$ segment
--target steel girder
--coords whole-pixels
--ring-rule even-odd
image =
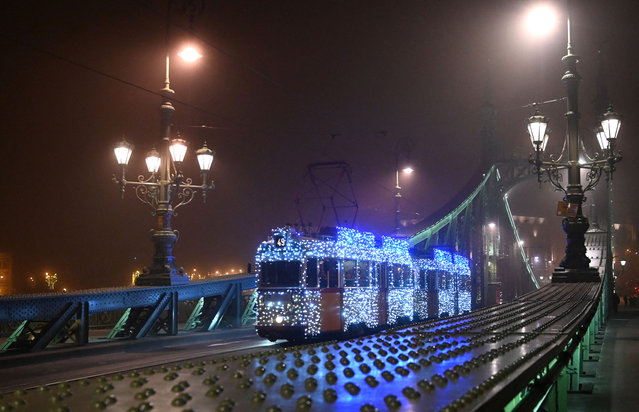
[[[6,296],[0,297],[0,322],[21,322],[7,341],[0,347],[0,351],[16,348],[37,351],[42,349],[52,342],[63,342],[71,338],[81,345],[88,342],[89,316],[96,313],[118,310],[125,310],[125,314],[110,333],[108,338],[123,337],[140,338],[150,333],[164,332],[171,335],[178,334],[178,302],[203,298],[210,301],[216,296],[223,297],[218,308],[210,314],[208,331],[217,326],[232,300],[236,300],[236,326],[240,325],[242,291],[254,289],[256,285],[255,275],[244,275],[227,276],[213,281],[200,282],[180,286],[113,288],[81,291],[65,294],[47,294]]]
[[[26,319],[52,319],[69,304],[87,303],[88,315],[101,312],[148,306],[153,306],[163,294],[177,292],[178,301],[195,300],[201,297],[224,295],[230,284],[241,284],[241,290],[250,290],[256,288],[256,279],[254,274],[223,277],[221,279],[202,282],[195,282],[191,284],[178,286],[109,288],[78,291],[66,293],[0,296],[0,323],[20,322]]]

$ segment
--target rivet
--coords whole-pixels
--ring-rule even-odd
[[[337,399],[337,392],[333,389],[324,389],[323,395],[325,402],[330,403],[334,403]]]
[[[171,405],[177,407],[183,406],[192,398],[190,394],[186,393],[182,393],[172,400]]]
[[[167,381],[173,380],[177,378],[179,375],[179,374],[175,372],[172,372],[164,376],[164,380]],[[143,377],[142,379],[144,379]]]
[[[292,368],[287,371],[287,377],[292,380],[296,379],[299,375],[299,374],[296,369]]]
[[[204,379],[202,383],[205,385],[211,385],[216,383],[219,379],[219,377],[215,375],[211,376],[210,376]]]
[[[235,405],[235,401],[229,398],[227,398],[220,403],[216,409],[216,412],[228,412],[232,411],[232,410]]]
[[[388,371],[384,371],[383,373],[382,371],[382,376],[385,380],[389,382],[393,380],[394,379],[394,375],[390,372]]]
[[[251,400],[251,402],[255,403],[259,403],[263,402],[266,398],[267,396],[265,392],[261,391],[258,390],[252,397]]]
[[[216,397],[220,395],[224,390],[224,387],[221,385],[216,385],[216,386],[212,388],[206,392],[205,396],[210,397]]]
[[[421,394],[417,391],[411,387],[405,387],[402,391],[402,392],[406,398],[413,400],[420,398]]]
[[[306,379],[305,379],[304,383],[306,391],[313,391],[317,388],[318,384],[317,380],[315,378],[311,377],[310,377]]]
[[[358,386],[351,382],[349,382],[345,384],[344,387],[350,394],[354,396],[358,394],[360,392],[360,388]]]
[[[386,395],[388,396],[384,397],[384,401],[390,410],[391,409],[396,409],[401,407],[401,403],[397,398],[395,395]]]
[[[272,373],[270,373],[266,375],[264,379],[264,383],[269,386],[275,383],[277,379],[277,377]]]
[[[251,387],[253,383],[253,380],[250,378],[245,378],[241,384],[240,383],[239,388],[245,390]]]
[[[418,387],[423,390],[430,393],[431,392],[435,390],[436,388],[431,382],[426,379],[425,379],[418,381]]]
[[[312,403],[312,399],[308,395],[304,395],[297,399],[297,408],[301,410],[306,410],[311,409]]]
[[[294,393],[294,386],[288,383],[286,383],[281,386],[280,391],[280,392],[283,397],[288,399],[288,398],[292,397]]]
[[[396,373],[397,373],[402,376],[405,377],[409,375],[409,371],[406,369],[400,366],[396,368],[395,369]]]

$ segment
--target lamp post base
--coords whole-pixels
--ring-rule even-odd
[[[578,269],[572,269],[556,268],[553,273],[552,278],[552,283],[570,283],[593,282],[601,282],[601,278],[598,270],[594,268]]]

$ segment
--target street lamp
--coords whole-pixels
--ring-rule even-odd
[[[414,170],[410,164],[410,152],[412,144],[411,140],[408,138],[402,138],[397,141],[395,155],[396,171],[395,176],[396,178],[395,193],[394,197],[395,201],[394,228],[394,233],[397,237],[401,229],[400,218],[400,202],[402,197],[401,193],[400,178],[400,171],[405,174],[411,174]]]
[[[158,217],[157,224],[151,236],[155,251],[150,267],[144,269],[135,281],[135,286],[165,286],[189,283],[189,278],[182,268],[178,268],[174,261],[173,248],[179,237],[179,231],[171,229],[171,219],[176,209],[191,202],[196,191],[201,191],[205,203],[207,191],[214,189],[214,184],[208,178],[215,152],[204,145],[195,152],[200,169],[202,180],[200,185],[193,184],[191,178],[185,178],[182,171],[182,166],[187,150],[187,142],[179,136],[171,140],[171,120],[175,110],[172,104],[174,91],[170,89],[169,70],[169,56],[167,51],[166,62],[166,74],[164,87],[161,91],[162,101],[160,108],[162,147],[160,153],[154,148],[148,152],[145,160],[149,176],[140,175],[136,181],[126,180],[126,168],[134,147],[124,139],[115,146],[114,151],[117,163],[121,168],[121,177],[113,176],[113,181],[121,186],[122,197],[127,186],[134,187],[137,198],[151,208],[152,214]]]
[[[562,78],[566,92],[567,110],[566,114],[567,124],[565,143],[567,158],[563,153],[557,161],[551,156],[545,157],[545,148],[548,141],[548,120],[537,112],[527,120],[527,126],[534,152],[529,161],[541,184],[544,175],[555,188],[563,192],[567,212],[562,221],[562,227],[567,235],[566,255],[553,273],[553,282],[565,282],[600,281],[597,269],[589,267],[590,259],[586,256],[585,233],[589,226],[588,220],[582,213],[582,204],[585,198],[583,193],[594,189],[604,171],[611,179],[617,162],[622,158],[615,151],[615,145],[621,123],[618,115],[610,108],[603,116],[601,124],[601,133],[596,136],[603,153],[602,158],[585,156],[588,160],[580,163],[580,150],[582,146],[579,134],[578,87],[581,79],[576,70],[578,58],[573,52],[571,38],[570,1],[568,1],[567,32],[567,54],[562,59],[567,70]],[[569,183],[564,187],[561,183],[560,170],[567,169]],[[587,183],[585,189],[581,183],[581,169],[587,169],[586,179]]]

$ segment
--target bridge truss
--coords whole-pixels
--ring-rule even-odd
[[[526,258],[512,214],[507,195],[509,189],[516,182],[527,176],[524,168],[506,167],[508,173],[505,180],[497,165],[493,165],[483,176],[479,184],[453,210],[424,229],[420,230],[408,239],[416,254],[427,254],[431,247],[448,247],[471,258],[472,262],[472,289],[471,293],[472,305],[474,309],[512,300],[516,297],[540,287]]]
[[[215,280],[199,282],[178,286],[114,288],[51,294],[0,296],[0,323],[13,326],[13,332],[0,347],[0,351],[16,350],[40,351],[50,344],[71,341],[82,345],[89,342],[90,318],[105,313],[123,313],[106,338],[139,338],[155,334],[177,335],[181,308],[191,312],[183,330],[212,330],[219,326],[224,316],[231,307],[234,314],[233,324],[239,327],[242,322],[243,291],[254,290],[256,283],[255,274],[225,276]],[[190,306],[182,303],[187,302],[197,302]]]

